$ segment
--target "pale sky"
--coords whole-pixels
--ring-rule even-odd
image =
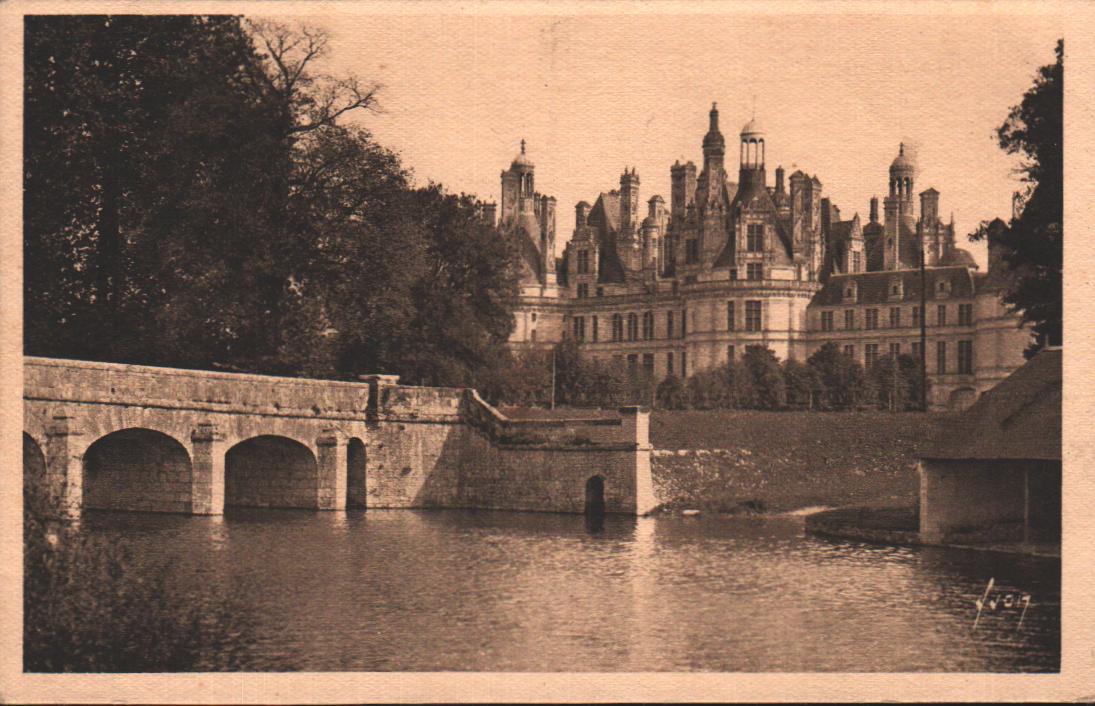
[[[1051,62],[1063,21],[1051,15],[897,15],[819,16],[739,15],[524,16],[360,15],[309,19],[331,34],[330,69],[335,73],[351,72],[382,85],[382,114],[363,116],[362,121],[383,144],[399,152],[420,183],[432,180],[490,201],[499,199],[499,177],[526,138],[539,192],[557,197],[557,256],[573,231],[575,203],[616,187],[625,165],[639,169],[641,202],[658,193],[669,201],[669,168],[676,158],[702,164],[701,144],[712,100],[718,102],[729,170],[736,176],[740,128],[751,116],[755,94],[756,116],[766,129],[769,185],[777,165],[816,174],[845,219],[857,212],[866,223],[871,195],[885,196],[888,167],[903,140],[917,161],[916,193],[932,186],[940,191],[940,214],[946,221],[953,210],[960,242],[984,265],[984,246],[967,244],[965,236],[980,220],[1009,215],[1017,162],[996,146],[995,129],[1030,85],[1037,67]]]

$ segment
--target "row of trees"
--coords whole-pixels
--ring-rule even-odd
[[[906,355],[880,358],[867,368],[843,353],[835,343],[825,344],[804,362],[791,359],[781,362],[769,348],[749,347],[742,358],[713,369],[697,372],[685,379],[672,375],[659,379],[644,370],[583,357],[573,341],[563,341],[551,352],[530,352],[517,358],[511,367],[496,371],[485,390],[487,397],[502,404],[547,406],[553,399],[556,404],[578,407],[609,407],[625,404],[644,404],[666,409],[786,409],[841,410],[872,408],[896,411],[919,409],[922,384],[918,360]]]
[[[322,32],[217,16],[27,16],[25,26],[25,162],[24,205],[25,351],[30,354],[174,366],[350,378],[364,372],[400,373],[409,383],[475,385],[481,372],[505,363],[516,285],[515,251],[479,218],[480,204],[471,196],[450,194],[437,184],[416,188],[399,158],[348,118],[377,110],[380,87],[351,77],[331,77],[316,71],[328,48]]]

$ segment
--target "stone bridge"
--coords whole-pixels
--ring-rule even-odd
[[[484,402],[473,389],[400,386],[396,376],[370,375],[356,383],[27,357],[24,361],[24,484],[56,514],[75,519],[85,509],[217,514],[232,506],[311,509],[448,507],[575,512],[603,507],[606,512],[641,514],[653,509],[647,413],[637,408],[621,408],[619,417],[569,420],[513,420]]]

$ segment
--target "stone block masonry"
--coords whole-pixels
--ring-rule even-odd
[[[402,386],[394,376],[369,376],[361,382],[325,381],[26,357],[24,364],[24,483],[33,484],[57,515],[77,518],[84,508],[220,515],[226,506],[275,507],[339,510],[349,507],[398,508],[473,508],[582,513],[591,503],[607,512],[642,514],[654,508],[647,413],[637,408],[622,408],[619,418],[576,420],[510,420],[482,400],[474,390]]]

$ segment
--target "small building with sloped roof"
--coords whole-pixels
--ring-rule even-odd
[[[1044,349],[985,394],[929,443],[920,460],[920,535],[923,542],[1023,542],[1059,544],[1061,535],[1062,430],[1062,350]]]

